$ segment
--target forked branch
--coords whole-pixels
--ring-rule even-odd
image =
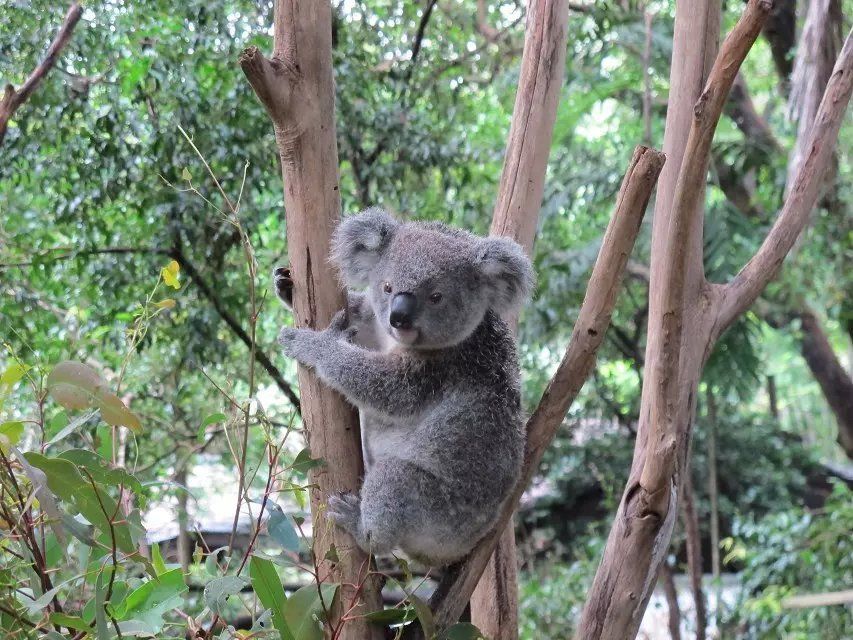
[[[74,3],[69,9],[59,30],[50,45],[44,59],[33,71],[21,87],[17,90],[10,84],[6,84],[3,95],[0,99],[0,146],[3,142],[8,126],[8,122],[20,106],[26,102],[47,74],[55,65],[59,57],[60,52],[65,48],[72,36],[74,28],[79,21],[83,11],[80,4]]]
[[[545,450],[552,440],[566,413],[592,369],[597,351],[604,339],[626,264],[633,248],[649,200],[664,162],[664,154],[650,148],[637,147],[620,189],[615,209],[605,233],[580,312],[564,357],[527,424],[527,442],[521,478],[502,508],[499,521],[491,533],[483,539],[464,561],[450,568],[431,600],[436,625],[442,629],[455,622],[463,611],[497,543],[501,533],[509,522],[522,494],[536,471]]]
[[[696,214],[703,198],[712,139],[733,83],[740,67],[758,35],[772,7],[771,0],[750,0],[738,23],[726,38],[711,70],[704,89],[694,108],[694,115],[675,189],[670,227],[666,234],[663,261],[669,267],[656,300],[661,306],[661,313],[655,314],[662,326],[648,328],[660,335],[658,366],[652,368],[648,375],[648,382],[653,390],[650,412],[650,443],[654,454],[646,457],[640,483],[649,497],[648,508],[663,517],[669,504],[670,479],[675,467],[679,412],[677,404],[667,400],[676,396],[680,381],[679,366],[684,318],[685,290],[687,285],[688,257],[691,247],[689,240],[697,231],[695,227],[703,222]]]

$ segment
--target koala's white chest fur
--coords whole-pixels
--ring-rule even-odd
[[[363,455],[366,469],[370,467],[377,461],[391,457],[406,458],[412,443],[412,428],[414,421],[393,420],[361,408],[359,412]],[[386,353],[396,346],[395,341],[386,333],[373,316],[364,319],[365,323],[359,330],[356,341],[365,348]]]

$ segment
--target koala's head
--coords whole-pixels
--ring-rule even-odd
[[[423,349],[445,348],[462,342],[476,329],[490,308],[500,315],[516,310],[529,295],[533,285],[533,271],[529,260],[520,246],[508,238],[484,238],[437,223],[399,222],[380,209],[373,208],[343,221],[332,239],[332,259],[338,266],[347,285],[354,288],[368,286],[372,306],[380,324],[397,342],[408,347]]]

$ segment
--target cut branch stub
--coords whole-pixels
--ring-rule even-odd
[[[267,110],[274,123],[281,126],[286,125],[288,120],[291,116],[291,99],[295,86],[299,80],[298,72],[294,66],[285,60],[275,58],[267,59],[255,45],[243,50],[239,58],[239,63],[250,84],[258,97]]]
[[[527,424],[527,443],[520,480],[503,505],[498,522],[493,530],[483,538],[464,561],[448,569],[431,601],[437,627],[445,628],[458,620],[521,496],[536,471],[545,449],[553,438],[571,404],[594,366],[596,352],[602,343],[608,326],[626,264],[630,255],[652,192],[664,163],[664,156],[661,152],[644,147],[637,147],[620,189],[616,205],[604,237],[571,338],[562,361]],[[418,637],[411,632],[407,637]]]

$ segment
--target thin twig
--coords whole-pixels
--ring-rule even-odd
[[[83,10],[80,4],[74,3],[70,7],[58,32],[48,49],[44,59],[29,76],[20,89],[16,90],[10,83],[6,85],[3,95],[0,99],[0,145],[3,144],[9,121],[19,107],[26,102],[58,60],[60,52],[66,47],[72,36],[74,29],[81,17]]]

